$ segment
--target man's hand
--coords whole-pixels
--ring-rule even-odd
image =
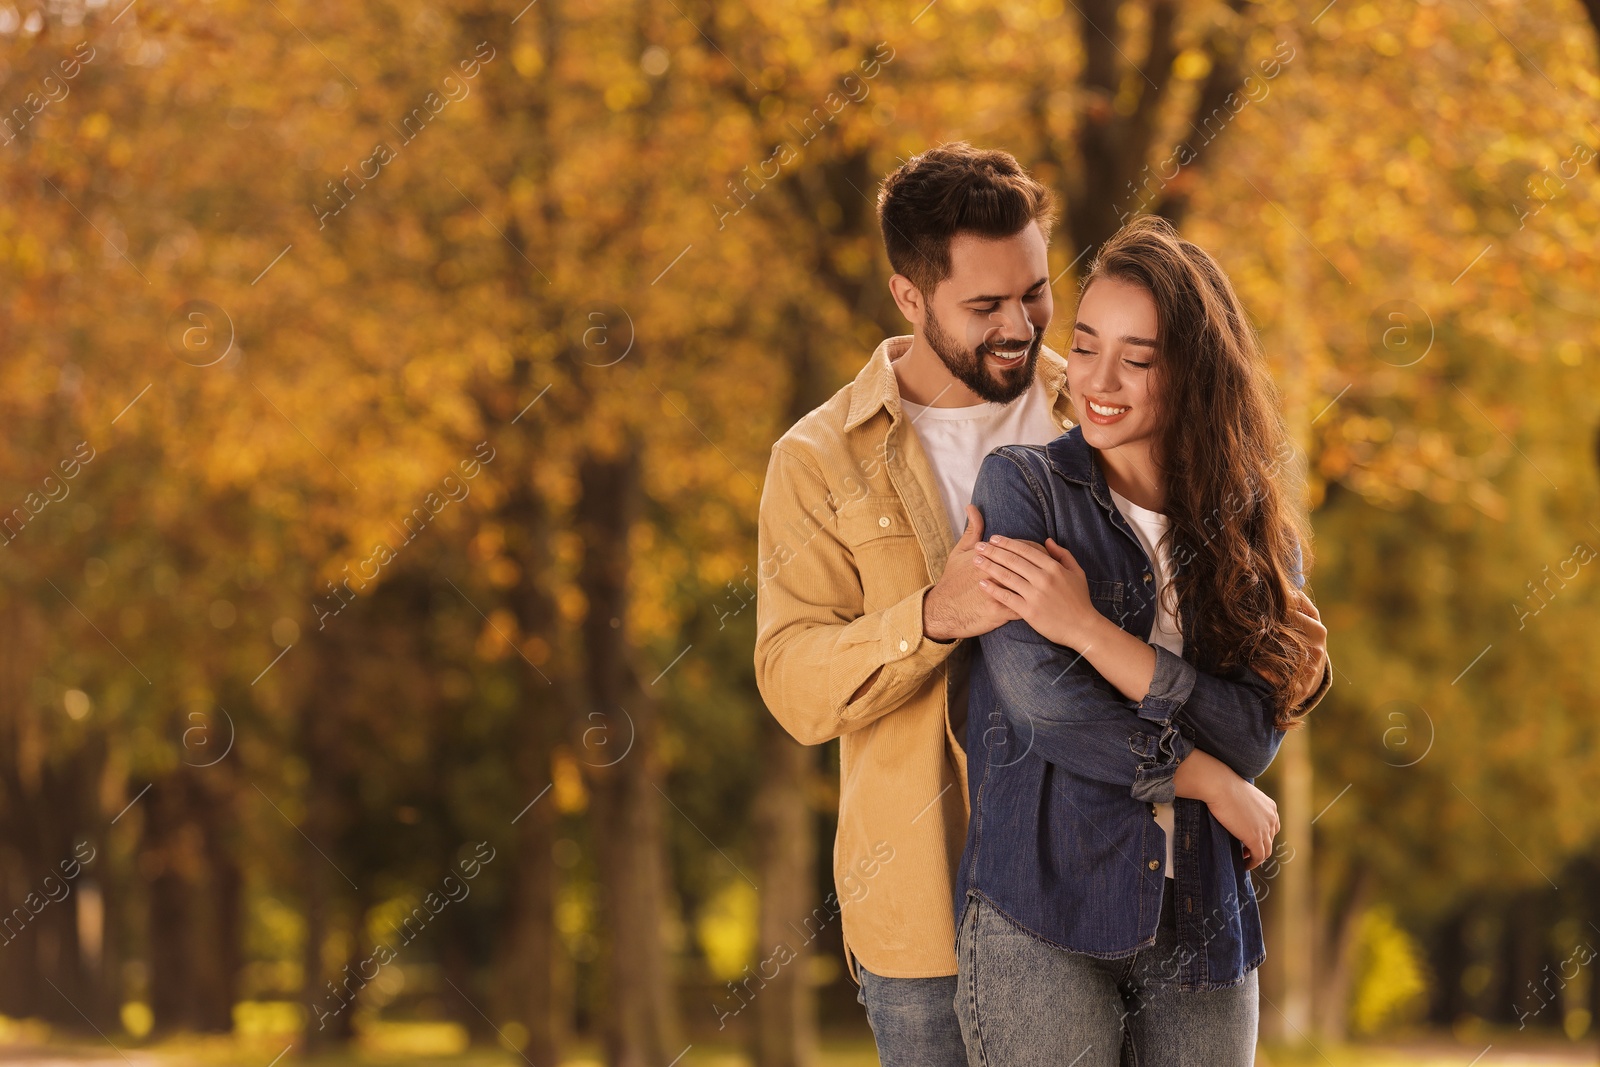
[[[925,595],[923,607],[924,635],[940,641],[979,636],[1020,617],[988,595],[977,583],[985,577],[974,564],[978,556],[976,548],[983,536],[983,517],[974,505],[967,504],[967,526],[948,558],[940,579]]]
[[[1307,664],[1294,681],[1291,707],[1297,707],[1309,699],[1319,686],[1327,663],[1327,630],[1320,620],[1320,615],[1314,603],[1300,590],[1295,591],[1297,610],[1292,624],[1309,639],[1314,648],[1314,654],[1308,658]]]

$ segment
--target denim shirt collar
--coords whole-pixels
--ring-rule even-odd
[[[1121,509],[1115,505],[1097,451],[1084,440],[1081,426],[1075,426],[1043,447],[1044,453],[1051,470],[1062,479],[1088,488],[1092,497],[1108,514],[1112,525],[1123,532],[1145,557],[1148,569],[1155,566]],[[1186,648],[1192,648],[1195,638],[1193,612],[1182,611],[1179,618],[1179,625]]]
[[[1054,472],[1066,480],[1089,487],[1097,500],[1108,508],[1112,506],[1108,485],[1093,448],[1084,440],[1081,426],[1075,426],[1045,446],[1046,455]]]

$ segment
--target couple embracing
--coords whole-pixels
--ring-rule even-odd
[[[1080,288],[1067,359],[1042,346],[1053,312],[1047,256],[1053,197],[1008,154],[952,143],[914,157],[884,180],[877,205],[895,300],[914,333],[884,340],[854,380],[774,444],[760,506],[756,676],[768,708],[800,743],[840,740],[840,804],[833,872],[842,886],[871,864],[866,892],[840,896],[846,955],[885,1067],[1252,1064],[1258,1024],[1257,970],[1265,951],[1249,870],[1269,857],[1279,825],[1275,803],[1254,786],[1285,736],[1332,684],[1323,626],[1301,587],[1310,561],[1309,522],[1283,467],[1290,448],[1254,332],[1229,280],[1213,258],[1157,217],[1136,218],[1096,251]]]

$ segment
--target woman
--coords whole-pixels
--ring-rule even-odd
[[[1156,217],[1132,222],[1101,249],[1085,278],[1067,374],[1080,425],[1045,446],[1007,446],[985,458],[972,499],[985,518],[984,589],[1020,617],[983,637],[972,675],[968,760],[972,814],[957,892],[958,1009],[972,1064],[997,1067],[1253,1063],[1258,1016],[1256,970],[1265,953],[1249,869],[1268,858],[1278,826],[1276,807],[1248,781],[1267,768],[1283,736],[1329,684],[1316,638],[1321,624],[1300,612],[1308,523],[1280,482],[1289,448],[1256,340],[1231,284],[1212,258]],[[1323,680],[1310,701],[1294,707],[1300,679],[1313,669]]]

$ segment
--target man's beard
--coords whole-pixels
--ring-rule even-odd
[[[1005,377],[997,378],[983,362],[989,353],[996,350],[1015,351],[1018,347],[1011,341],[1002,345],[980,344],[976,350],[967,349],[943,331],[930,307],[926,318],[924,335],[926,340],[953,376],[984,401],[1003,404],[1009,403],[1024,394],[1033,383],[1038,355],[1042,345],[1043,331],[1035,327],[1032,341],[1027,343],[1027,355],[1003,372]]]

